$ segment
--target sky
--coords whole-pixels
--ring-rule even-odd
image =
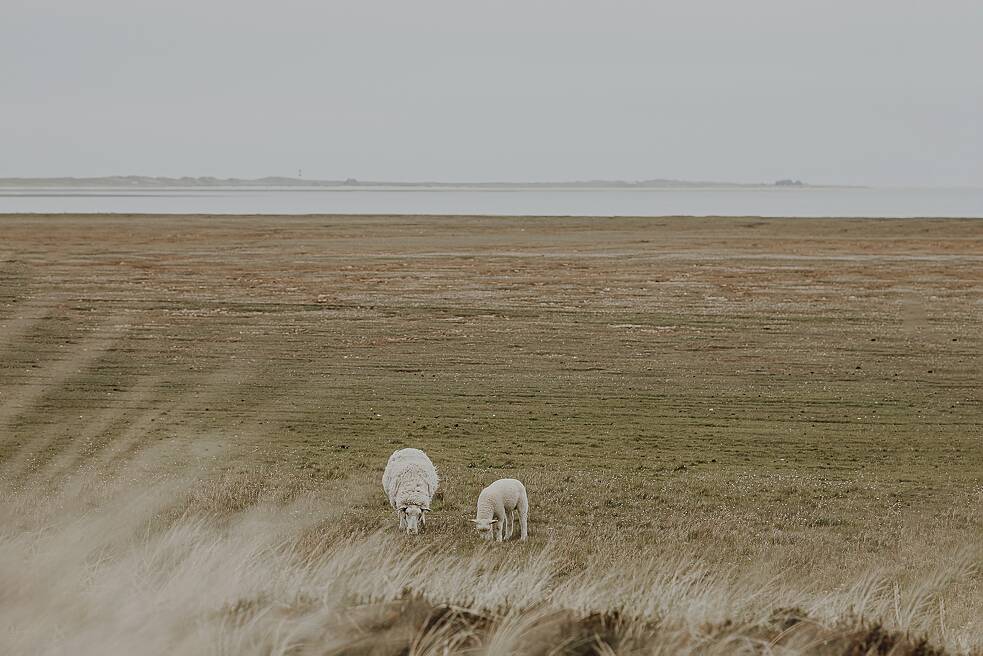
[[[0,176],[207,175],[219,177],[302,176],[306,178],[408,181],[534,181],[655,178],[747,182],[794,178],[812,183],[893,186],[983,186],[983,1],[831,0],[522,1],[228,0],[3,0],[0,4]]]

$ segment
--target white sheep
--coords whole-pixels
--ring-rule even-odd
[[[517,513],[520,525],[520,540],[526,540],[528,536],[527,522],[528,518],[528,499],[525,487],[518,479],[499,479],[483,489],[478,497],[476,515],[474,521],[475,527],[485,540],[491,540],[494,532],[495,540],[511,539],[515,524],[515,517]]]
[[[404,448],[396,451],[390,456],[382,478],[382,485],[391,505],[397,512],[400,529],[406,529],[407,533],[418,534],[420,527],[426,524],[425,514],[430,511],[431,500],[437,489],[439,480],[433,463],[423,451],[415,448]]]

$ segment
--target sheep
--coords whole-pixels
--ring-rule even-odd
[[[405,529],[408,534],[417,534],[422,526],[426,525],[426,515],[430,510],[431,500],[438,487],[439,479],[433,463],[423,451],[415,448],[404,448],[396,451],[390,456],[382,478],[382,485],[392,507],[397,513],[400,529]]]
[[[494,532],[494,539],[500,542],[513,536],[515,524],[515,514],[518,514],[520,526],[520,540],[527,540],[528,536],[527,522],[528,518],[528,499],[525,487],[518,479],[499,479],[483,489],[478,497],[476,513],[476,518],[472,521],[481,536],[486,540],[491,540]]]

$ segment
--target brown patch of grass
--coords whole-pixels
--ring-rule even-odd
[[[0,611],[13,622],[4,651],[216,651],[228,653],[345,652],[357,637],[370,650],[375,626],[397,650],[435,654],[442,645],[506,652],[542,634],[571,650],[705,653],[817,651],[828,644],[887,651],[929,646],[957,652],[980,650],[982,592],[979,543],[983,513],[980,375],[983,238],[979,221],[775,220],[679,219],[517,219],[406,217],[5,217],[0,259],[17,259],[16,276],[0,276]],[[416,541],[392,534],[395,523],[378,486],[383,463],[400,446],[422,446],[436,461],[443,483],[428,532]],[[467,527],[478,489],[504,475],[523,479],[532,497],[531,541],[489,550]],[[419,600],[405,623],[389,618],[408,590]]]
[[[576,544],[547,543],[451,546],[434,529],[415,539],[389,531],[362,532],[337,500],[366,492],[359,481],[347,481],[330,490],[285,483],[283,491],[262,472],[240,478],[203,473],[195,479],[176,479],[143,463],[144,486],[134,487],[131,471],[71,488],[7,490],[0,508],[0,612],[16,629],[0,639],[4,653],[149,653],[190,652],[324,654],[591,654],[676,653],[943,654],[945,646],[968,653],[980,648],[973,638],[975,621],[956,605],[946,628],[940,628],[937,604],[979,585],[979,549],[938,557],[935,570],[912,575],[888,570],[846,589],[822,589],[808,574],[776,571],[774,561],[744,572],[704,560],[695,553],[643,551],[590,535]],[[575,555],[578,548],[595,552],[586,563]]]

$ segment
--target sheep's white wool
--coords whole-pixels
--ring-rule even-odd
[[[483,489],[479,495],[474,523],[479,532],[487,539],[494,537],[497,541],[512,538],[517,514],[520,526],[520,540],[526,540],[528,536],[528,497],[524,485],[516,479],[499,479]]]
[[[418,533],[418,523],[425,524],[425,513],[429,511],[432,498],[437,489],[439,481],[435,467],[427,455],[421,450],[413,448],[406,448],[395,451],[390,457],[382,477],[382,485],[391,505],[397,512],[400,522],[400,529],[404,528],[410,533]]]

